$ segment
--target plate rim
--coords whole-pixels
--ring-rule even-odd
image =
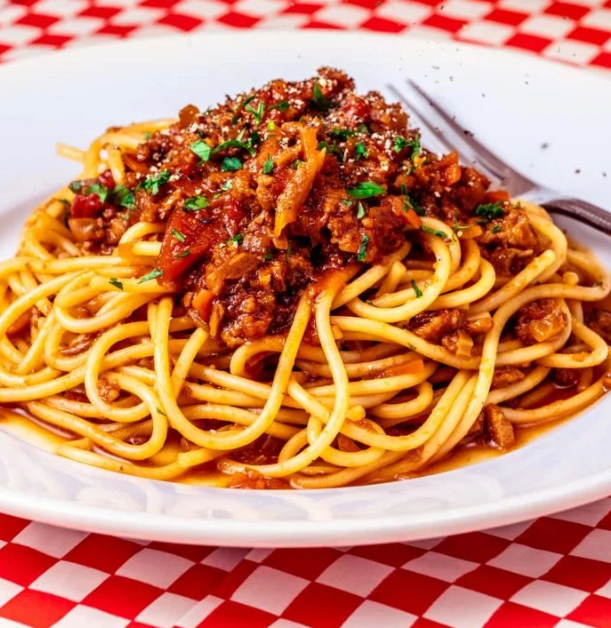
[[[107,507],[98,508],[76,501],[69,502],[13,490],[0,485],[0,509],[11,515],[85,531],[182,543],[259,547],[301,547],[329,545],[328,539],[341,536],[343,545],[381,543],[428,538],[510,524],[585,504],[611,493],[611,465],[609,469],[571,483],[555,486],[518,496],[506,497],[496,502],[447,508],[433,524],[430,512],[388,516],[356,521],[347,519],[300,522],[298,532],[291,521],[237,521],[196,517],[190,518],[167,514],[132,512]],[[282,30],[239,32],[242,41],[272,38],[279,40],[311,39],[398,40],[410,47],[415,41],[430,49],[447,50],[452,48],[470,53],[486,51],[490,54],[514,63],[537,65],[546,71],[567,76],[587,76],[590,81],[608,83],[609,77],[591,68],[578,68],[568,64],[539,57],[524,51],[492,48],[484,45],[447,40],[441,41],[374,33]],[[226,40],[234,34],[230,31],[132,39],[67,49],[16,60],[0,66],[0,84],[23,71],[63,64],[75,57],[84,65],[91,57],[109,50],[169,46],[188,47],[192,41],[203,39]],[[325,496],[336,488],[306,492]],[[350,487],[351,491],[373,490],[369,487]],[[95,473],[114,473],[96,468]],[[65,464],[82,465],[66,459]],[[254,491],[264,496],[270,491]],[[146,480],[156,485],[160,481]]]

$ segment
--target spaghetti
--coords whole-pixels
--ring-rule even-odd
[[[178,118],[109,129],[85,151],[61,145],[59,153],[82,164],[82,175],[37,209],[25,228],[17,256],[0,264],[0,402],[65,435],[57,454],[102,468],[160,480],[178,480],[190,474],[208,485],[263,488],[325,488],[411,477],[460,448],[477,442],[503,451],[513,448],[515,428],[570,416],[598,400],[607,389],[611,314],[603,307],[611,289],[610,277],[591,254],[573,245],[542,208],[489,189],[489,182],[476,170],[459,165],[456,154],[439,157],[422,148],[417,130],[408,129],[406,113],[377,94],[358,95],[344,73],[323,68],[315,78],[293,83],[278,80],[203,113],[190,104]]]

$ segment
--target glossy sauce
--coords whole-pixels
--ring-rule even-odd
[[[54,453],[58,446],[74,438],[68,434],[6,408],[0,408],[0,429],[45,451]],[[426,468],[420,475],[428,475],[442,473],[486,461],[508,453],[483,444],[473,444],[457,448],[445,459]],[[516,443],[514,450],[522,447],[556,427],[570,420],[572,416],[549,422],[538,425],[515,428]],[[217,486],[229,483],[229,476],[207,469],[205,474],[201,474],[201,469],[195,469],[172,481],[188,484],[209,485]],[[177,442],[170,442],[151,461],[158,465],[169,464],[181,450]]]

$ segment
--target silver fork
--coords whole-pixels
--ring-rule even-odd
[[[406,84],[411,88],[409,95],[390,83],[387,88],[406,105],[408,110],[437,140],[447,150],[455,150],[463,161],[469,161],[476,165],[478,169],[509,191],[513,197],[520,197],[540,204],[551,213],[561,214],[581,221],[611,236],[611,214],[603,209],[578,198],[568,197],[559,192],[541,185],[525,176],[497,156],[457,122],[455,116],[445,109],[418,85],[409,79]]]

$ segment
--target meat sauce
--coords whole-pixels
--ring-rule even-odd
[[[298,299],[304,289],[326,273],[351,263],[372,264],[398,249],[408,238],[418,246],[422,216],[440,218],[460,235],[470,232],[501,276],[517,273],[543,248],[524,211],[510,203],[508,193],[489,190],[490,181],[475,169],[459,165],[456,153],[438,156],[421,147],[419,132],[408,127],[408,117],[399,104],[388,104],[379,93],[356,94],[353,81],[341,71],[323,67],[314,78],[294,83],[275,79],[260,89],[244,93],[204,112],[190,104],[182,110],[177,123],[144,139],[137,149],[121,153],[126,174],[124,185],[116,185],[109,170],[93,180],[73,182],[75,195],[67,224],[85,252],[111,254],[127,227],[139,221],[164,222],[165,232],[155,274],[159,282],[178,291],[183,304],[196,323],[209,325],[211,333],[232,348],[267,334],[284,333],[289,329]],[[449,348],[465,345],[465,334],[487,332],[467,329],[463,316],[449,313],[441,325],[423,320],[421,327]],[[278,214],[285,205],[287,220],[278,233]]]

